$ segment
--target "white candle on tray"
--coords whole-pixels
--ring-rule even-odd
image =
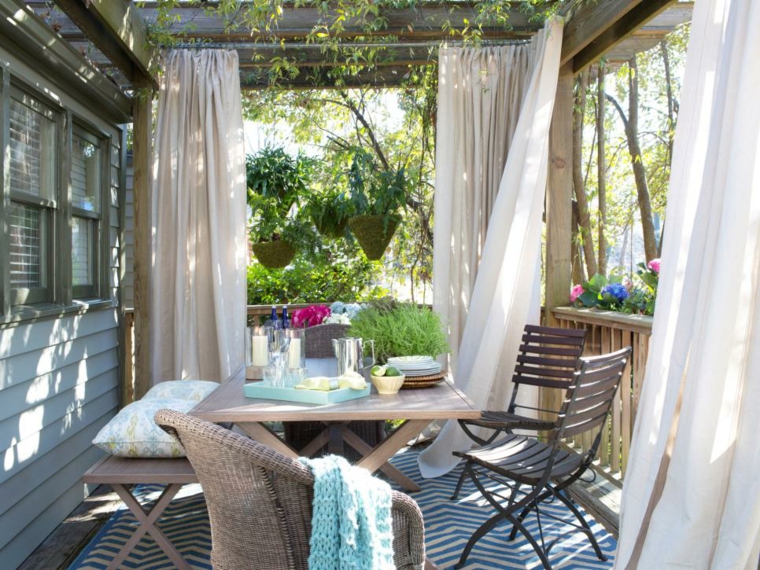
[[[289,347],[288,368],[294,369],[297,368],[301,368],[301,339],[297,338],[291,338]]]
[[[251,366],[262,367],[268,365],[268,341],[267,336],[259,335],[251,337]]]

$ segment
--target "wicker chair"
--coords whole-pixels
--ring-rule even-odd
[[[479,540],[505,520],[513,524],[509,540],[513,540],[519,530],[534,548],[545,569],[552,569],[548,553],[557,540],[545,544],[539,507],[543,502],[560,501],[576,518],[575,529],[586,535],[599,559],[607,560],[582,514],[567,495],[567,490],[591,465],[599,449],[605,424],[632,349],[628,347],[610,354],[582,360],[581,368],[568,388],[564,402],[547,442],[524,435],[509,434],[500,441],[466,452],[453,453],[466,460],[464,471],[490,505],[498,512],[478,528],[468,542],[456,567],[461,568],[465,563],[472,549]],[[590,431],[597,431],[589,450],[581,454],[564,448],[561,440]],[[539,541],[531,534],[523,523],[527,515],[533,511],[537,513]],[[501,483],[504,487],[487,485],[493,481]],[[553,518],[550,514],[544,512],[544,517]],[[504,488],[512,491],[504,494]]]
[[[334,351],[332,340],[345,336],[350,325],[338,324],[327,324],[310,327],[305,329],[305,348],[306,358],[334,358]],[[284,425],[285,439],[295,449],[300,450],[325,430],[325,425],[319,422],[286,422]],[[384,422],[363,420],[350,422],[347,427],[373,448],[385,438]],[[351,450],[346,450],[349,454]]]
[[[309,545],[314,478],[309,470],[298,462],[254,441],[210,423],[176,411],[160,410],[155,417],[157,424],[181,442],[203,488],[211,521],[212,545],[211,563],[216,570],[271,569],[304,569],[308,567]],[[415,501],[404,494],[393,491],[392,504],[394,562],[398,569],[422,569],[424,562],[424,531],[422,515]]]

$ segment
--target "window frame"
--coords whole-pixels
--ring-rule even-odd
[[[43,97],[36,95],[23,85],[14,80],[9,82],[7,102],[4,96],[2,113],[8,119],[3,121],[4,148],[10,148],[10,106],[12,100],[16,100],[53,121],[55,128],[53,164],[59,166],[53,168],[51,174],[54,180],[52,186],[53,196],[37,196],[21,191],[15,191],[10,188],[10,162],[7,166],[8,172],[4,172],[5,182],[3,192],[8,198],[5,216],[9,214],[13,203],[34,207],[40,212],[41,244],[43,251],[41,258],[41,271],[45,276],[45,285],[41,287],[13,287],[9,284],[10,307],[31,305],[56,302],[58,280],[55,265],[55,252],[58,248],[58,237],[61,221],[63,160],[61,160],[61,143],[63,139],[64,119],[61,109],[51,104]],[[10,242],[5,245],[9,258],[4,266],[4,271],[10,273]],[[5,217],[6,235],[10,238],[7,217]]]
[[[0,173],[3,181],[0,190],[0,218],[4,230],[0,236],[0,265],[3,270],[3,277],[0,281],[0,324],[18,320],[37,317],[90,307],[110,306],[113,302],[109,294],[110,245],[111,171],[112,135],[52,100],[41,91],[25,83],[22,77],[6,68],[0,68],[0,146],[10,148],[10,99],[23,97],[22,103],[48,110],[56,122],[53,197],[40,197],[20,191],[11,191],[10,156],[0,152]],[[47,233],[41,240],[44,248],[45,287],[32,289],[12,288],[10,282],[10,210],[15,203],[39,208],[46,219],[40,223]],[[93,212],[74,206],[72,192],[72,157],[74,133],[91,142],[96,142],[100,153],[98,198],[101,212]],[[75,217],[95,221],[92,239],[92,268],[93,284],[73,286],[73,221]]]
[[[99,207],[98,212],[88,210],[75,206],[71,195],[72,183],[69,177],[69,195],[72,247],[73,245],[73,221],[75,217],[93,222],[93,235],[90,239],[93,250],[91,258],[93,283],[85,285],[73,285],[73,275],[70,280],[73,299],[101,298],[107,289],[104,277],[104,270],[108,265],[104,250],[109,249],[103,242],[107,238],[105,225],[108,221],[108,210],[110,206],[108,189],[110,180],[108,176],[110,152],[109,139],[102,134],[96,134],[92,128],[78,119],[73,119],[72,124],[71,142],[69,148],[73,150],[73,139],[74,135],[87,141],[96,146],[101,157],[100,166],[98,195]],[[73,161],[69,160],[69,176],[71,176]],[[70,260],[70,265],[73,271],[73,260]]]

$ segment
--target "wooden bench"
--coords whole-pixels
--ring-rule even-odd
[[[118,569],[146,533],[150,534],[176,567],[181,570],[190,570],[191,566],[184,560],[176,548],[155,524],[166,508],[184,485],[199,482],[188,460],[184,458],[170,459],[145,459],[108,456],[97,463],[84,474],[83,481],[90,484],[109,484],[128,507],[140,524],[132,536],[109,565],[108,569]],[[151,509],[146,510],[132,493],[130,487],[137,484],[163,484],[167,486]]]

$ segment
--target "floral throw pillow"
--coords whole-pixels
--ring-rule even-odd
[[[93,443],[110,454],[121,457],[144,458],[170,458],[185,457],[185,452],[177,440],[160,428],[154,421],[154,416],[157,411],[165,408],[187,413],[196,405],[196,401],[171,398],[152,398],[138,401],[125,406],[107,425],[102,428],[93,441]]]
[[[142,400],[158,398],[168,398],[188,400],[199,402],[219,387],[219,383],[211,381],[195,380],[174,380],[159,383],[153,387],[143,396]]]

